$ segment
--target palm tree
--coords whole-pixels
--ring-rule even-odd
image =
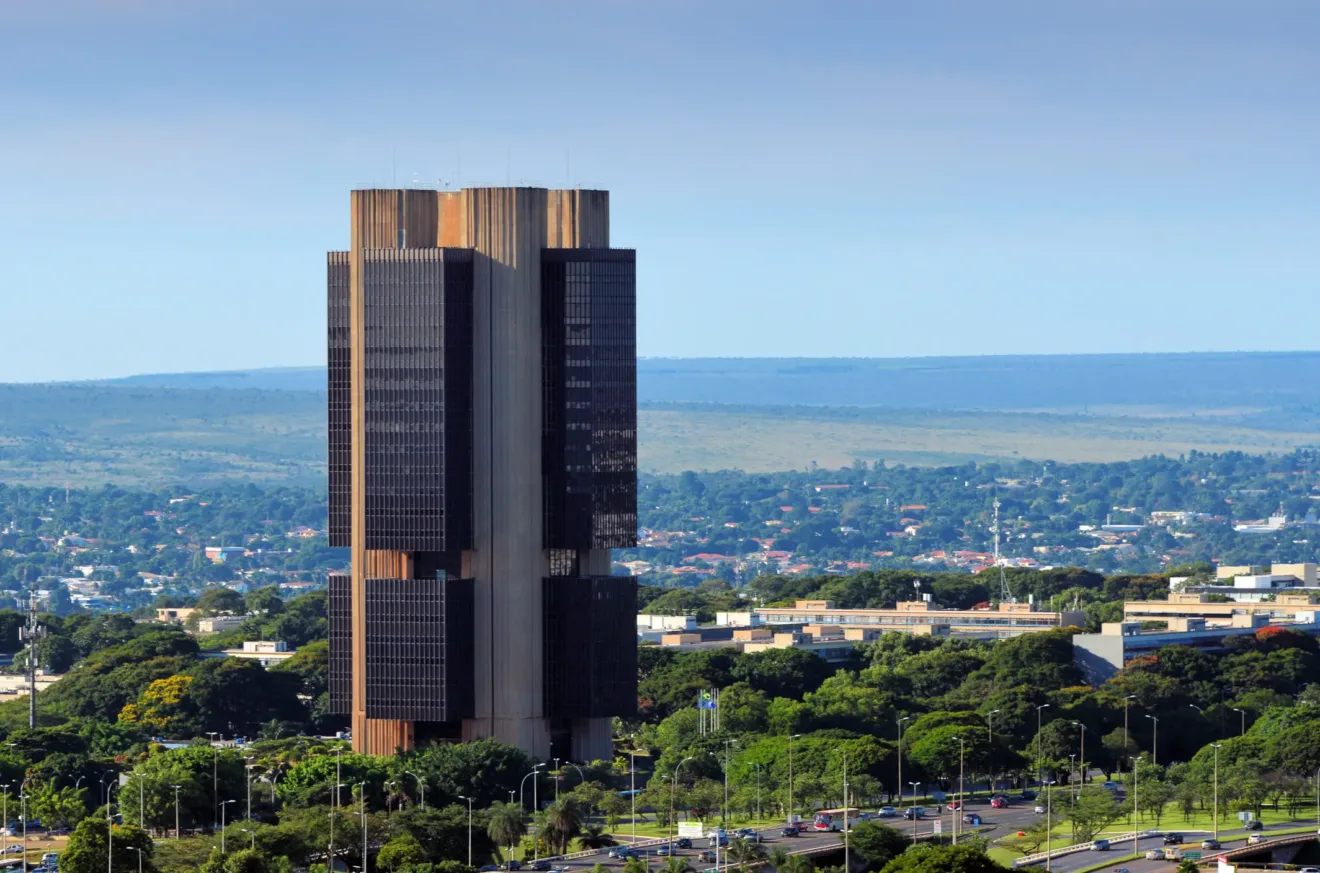
[[[583,849],[597,849],[615,845],[616,841],[607,833],[604,825],[598,824],[586,824],[579,836],[579,841]]]
[[[679,857],[668,857],[663,873],[695,873],[694,869],[686,858]]]
[[[496,802],[489,810],[488,836],[498,846],[508,847],[508,857],[512,857],[512,849],[527,832],[527,826],[525,816],[521,807],[513,804]]]
[[[764,858],[766,853],[762,846],[746,839],[735,839],[729,844],[728,853],[730,859],[741,869],[745,870],[747,866]]]
[[[545,838],[550,844],[558,846],[560,855],[564,853],[570,841],[581,833],[582,819],[577,803],[571,798],[566,797],[552,803],[545,811]]]
[[[776,846],[770,850],[768,858],[769,863],[777,870],[782,869],[785,865],[786,861],[789,856],[787,850],[781,846]]]
[[[778,873],[814,873],[814,866],[810,860],[804,855],[788,855],[784,861],[782,866],[777,867]]]

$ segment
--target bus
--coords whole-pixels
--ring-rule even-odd
[[[813,823],[813,830],[820,832],[838,832],[844,829],[845,817],[849,826],[859,820],[860,810],[855,808],[844,809],[822,810],[816,813]]]

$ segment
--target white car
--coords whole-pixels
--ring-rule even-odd
[[[898,814],[893,806],[882,806],[878,812],[879,816],[884,817],[893,817]]]
[[[1145,860],[1163,860],[1164,856],[1162,851],[1153,849],[1145,851]]]
[[[1034,812],[1037,814],[1045,814],[1047,809],[1043,806],[1038,805],[1034,807]]]

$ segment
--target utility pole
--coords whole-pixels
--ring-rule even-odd
[[[1238,712],[1241,717],[1241,725],[1240,736],[1245,736],[1245,717],[1246,713],[1245,709],[1239,708],[1233,708],[1233,711]]]
[[[957,845],[960,822],[960,815],[964,812],[965,804],[964,763],[965,757],[965,740],[960,737],[955,737],[960,745],[959,768],[959,787],[958,794],[959,802],[955,804],[958,808],[955,812],[952,823],[952,845]]]
[[[1154,728],[1152,744],[1152,764],[1157,766],[1158,760],[1158,717],[1148,714],[1145,716],[1153,721]]]
[[[176,842],[180,836],[180,811],[179,792],[182,786],[180,785],[173,785],[175,800],[176,823],[175,834]]]
[[[790,734],[788,737],[788,807],[787,814],[788,824],[791,826],[795,824],[794,817],[793,794],[793,739],[802,735],[794,735]]]
[[[360,814],[362,818],[362,873],[367,873],[368,865],[368,831],[367,827],[368,823],[365,805],[365,782],[359,783],[360,801]]]

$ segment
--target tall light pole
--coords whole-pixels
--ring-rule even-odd
[[[910,782],[908,783],[913,789],[913,803],[914,805],[912,818],[913,822],[913,842],[914,846],[918,840],[918,819],[915,807],[915,803],[917,796],[917,792],[920,782]]]
[[[993,743],[993,715],[1002,711],[1000,709],[996,709],[987,713],[988,742]]]
[[[3,791],[3,800],[0,800],[0,804],[4,808],[0,812],[4,819],[3,838],[3,849],[7,854],[8,844],[8,837],[9,833],[8,829],[7,802],[7,793],[11,783],[6,783],[0,786]]]
[[[1219,795],[1218,782],[1218,764],[1219,750],[1222,744],[1217,743],[1213,744],[1214,754],[1214,773],[1213,796],[1213,812],[1214,820],[1213,837],[1217,840],[1219,835],[1218,800]]]
[[[416,781],[418,786],[420,797],[420,804],[422,809],[426,810],[425,793],[425,784],[420,776],[410,771],[404,771],[406,775],[412,776]]]
[[[952,817],[952,840],[953,846],[957,844],[960,821],[960,816],[965,806],[964,762],[965,758],[965,740],[960,737],[953,738],[960,744],[959,765],[959,784],[957,809]]]
[[[113,843],[113,826],[112,803],[112,796],[114,785],[112,782],[106,791],[107,833],[107,873],[112,873]]]
[[[677,779],[682,766],[689,761],[694,759],[690,756],[681,760],[676,766],[672,775],[671,786],[671,799],[669,819],[669,833],[667,845],[671,856],[673,852],[673,839],[675,816],[675,799]]]
[[[1138,770],[1139,764],[1145,753],[1131,758],[1132,764],[1132,787],[1133,809],[1132,830],[1133,828],[1133,854],[1138,856],[1139,852],[1138,810],[1137,795]]]
[[[793,739],[800,737],[801,734],[796,735],[788,734],[788,800],[787,819],[790,826],[794,824],[793,786]]]
[[[988,757],[987,762],[988,769],[992,771],[988,778],[989,788],[993,793],[995,769],[994,762],[995,758],[993,750],[993,715],[998,713],[1002,710],[996,709],[987,713],[987,753]]]
[[[469,809],[467,836],[468,838],[468,866],[472,867],[472,838],[473,816],[473,798],[462,796],[460,794],[459,799],[467,801]]]
[[[1152,744],[1152,764],[1157,766],[1158,758],[1158,717],[1147,713],[1145,717],[1153,721],[1154,728]]]
[[[1316,810],[1317,832],[1320,833],[1320,768],[1318,768],[1316,775]]]
[[[635,777],[636,773],[635,758],[637,754],[637,749],[629,749],[630,767],[630,790],[631,812],[631,830],[632,842],[636,844],[636,796]]]
[[[175,805],[176,821],[175,836],[176,842],[180,837],[180,809],[179,792],[182,786],[180,785],[173,785]]]
[[[1069,753],[1070,762],[1068,772],[1068,780],[1070,795],[1075,801],[1076,793],[1076,785],[1073,781],[1072,777],[1076,766],[1076,753]]]
[[[1245,721],[1246,711],[1242,708],[1233,708],[1233,711],[1238,712],[1241,718],[1241,725],[1240,736],[1245,736]]]
[[[366,782],[358,783],[360,804],[360,813],[362,820],[362,873],[367,873],[368,863],[368,822],[365,804],[365,798],[366,794],[365,790]]]
[[[519,801],[520,807],[525,807],[525,782],[530,778],[538,776],[540,769],[546,766],[543,762],[535,765],[532,771],[526,774],[520,782],[519,795]],[[536,802],[534,798],[534,807]],[[535,814],[535,807],[533,810]]]
[[[1080,782],[1084,785],[1086,777],[1085,752],[1085,746],[1086,726],[1079,721],[1073,721],[1071,724],[1080,728],[1080,746],[1079,753],[1080,775]]]
[[[27,824],[26,803],[26,794],[20,785],[20,795],[23,823],[23,829],[22,834],[23,844],[22,867],[23,873],[27,873],[27,851],[28,847]]]
[[[1047,873],[1051,870],[1052,854],[1052,843],[1050,833],[1052,832],[1052,787],[1055,783],[1055,779],[1043,784],[1046,794],[1047,803],[1046,808],[1046,823],[1051,831],[1047,831],[1046,842],[1046,867]]]
[[[1038,731],[1036,737],[1036,755],[1038,775],[1037,782],[1039,786],[1042,781],[1041,752],[1040,747],[1040,743],[1042,727],[1042,715],[1043,709],[1051,707],[1048,703],[1036,707],[1038,718]]]
[[[1130,701],[1136,698],[1136,695],[1129,695],[1124,698],[1124,756],[1127,756],[1129,744],[1128,707]]]
[[[212,804],[219,804],[218,791],[218,749],[215,744],[216,740],[217,732],[212,731],[207,732],[213,752],[213,785]],[[216,822],[213,818],[213,827]]]
[[[247,792],[246,805],[246,817],[249,822],[252,818],[251,801],[251,791],[253,778],[252,771],[256,765],[249,762],[246,766],[246,786]]]
[[[848,815],[849,799],[849,786],[847,776],[847,751],[842,749],[834,749],[842,755],[843,818],[845,863],[843,868],[845,872],[850,871],[850,860]]]
[[[898,774],[898,782],[899,804],[902,805],[903,801],[903,794],[902,789],[904,785],[902,777],[903,737],[903,723],[911,719],[909,717],[896,719],[898,733],[897,740]]]
[[[219,809],[221,830],[222,842],[221,849],[223,855],[226,851],[225,832],[226,834],[226,809],[227,805],[236,803],[236,800],[230,799],[219,804]]]
[[[328,862],[327,873],[334,873],[333,867],[335,855],[334,848],[334,828],[336,816],[337,802],[331,805],[329,812],[329,835]],[[337,800],[339,794],[339,790],[343,787],[343,783],[336,783],[333,789],[334,798]]]
[[[143,869],[143,856],[142,850],[136,847],[129,846],[128,849],[136,853],[138,858],[138,867],[139,873],[142,873]]]
[[[730,746],[738,742],[733,739],[726,739],[724,742],[726,752],[723,769],[724,783],[724,804],[722,812],[721,824],[726,826],[728,815],[729,775],[729,771],[731,760],[731,753]]]
[[[533,806],[533,816],[532,821],[534,828],[536,824],[536,814],[539,810],[538,789],[540,769],[545,767],[546,763],[537,763],[532,771],[525,775],[520,783],[519,795],[520,807],[524,805],[524,793],[525,783],[528,778],[532,778],[534,791]],[[539,828],[534,839],[534,861],[539,847]]]

